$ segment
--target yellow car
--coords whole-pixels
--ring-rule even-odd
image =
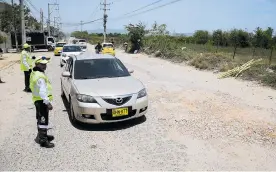
[[[113,56],[115,56],[115,49],[113,44],[111,43],[103,43],[102,46],[102,54],[109,54]]]
[[[61,54],[61,50],[62,52],[63,46],[67,43],[65,42],[58,42],[57,41],[56,46],[54,50],[54,55],[56,56],[60,56]]]

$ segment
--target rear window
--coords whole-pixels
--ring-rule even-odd
[[[106,48],[113,48],[113,45],[111,44],[104,44],[103,47]]]
[[[78,46],[64,46],[63,48],[63,52],[81,52],[82,51],[80,47]]]

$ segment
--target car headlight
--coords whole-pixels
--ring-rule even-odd
[[[137,98],[141,98],[147,96],[147,93],[145,88],[141,90],[138,92],[138,94]]]
[[[77,95],[77,100],[81,102],[88,103],[97,103],[97,101],[91,96],[80,94]]]

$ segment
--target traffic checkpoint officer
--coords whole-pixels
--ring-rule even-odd
[[[30,49],[30,47],[26,42],[23,46],[23,51],[21,52],[21,56],[20,60],[21,64],[21,71],[25,72],[24,73],[25,81],[25,87],[24,91],[27,92],[31,92],[30,88],[29,87],[30,80],[30,76],[32,69],[31,71],[32,65],[32,61],[29,53]]]
[[[48,78],[45,74],[45,71],[47,67],[48,60],[44,56],[35,60],[35,67],[34,67],[30,77],[30,88],[32,92],[32,99],[34,103],[36,108],[36,112],[37,126],[38,132],[37,136],[35,140],[36,143],[40,144],[41,147],[52,148],[55,146],[51,141],[54,140],[54,136],[48,135],[47,134],[49,119],[49,110],[53,109],[51,102],[53,100],[52,91],[52,86]]]

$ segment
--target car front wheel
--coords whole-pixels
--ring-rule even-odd
[[[70,115],[70,120],[73,125],[79,124],[79,122],[75,117],[75,116],[72,103],[70,98],[69,103],[70,109],[70,113],[69,117]]]

